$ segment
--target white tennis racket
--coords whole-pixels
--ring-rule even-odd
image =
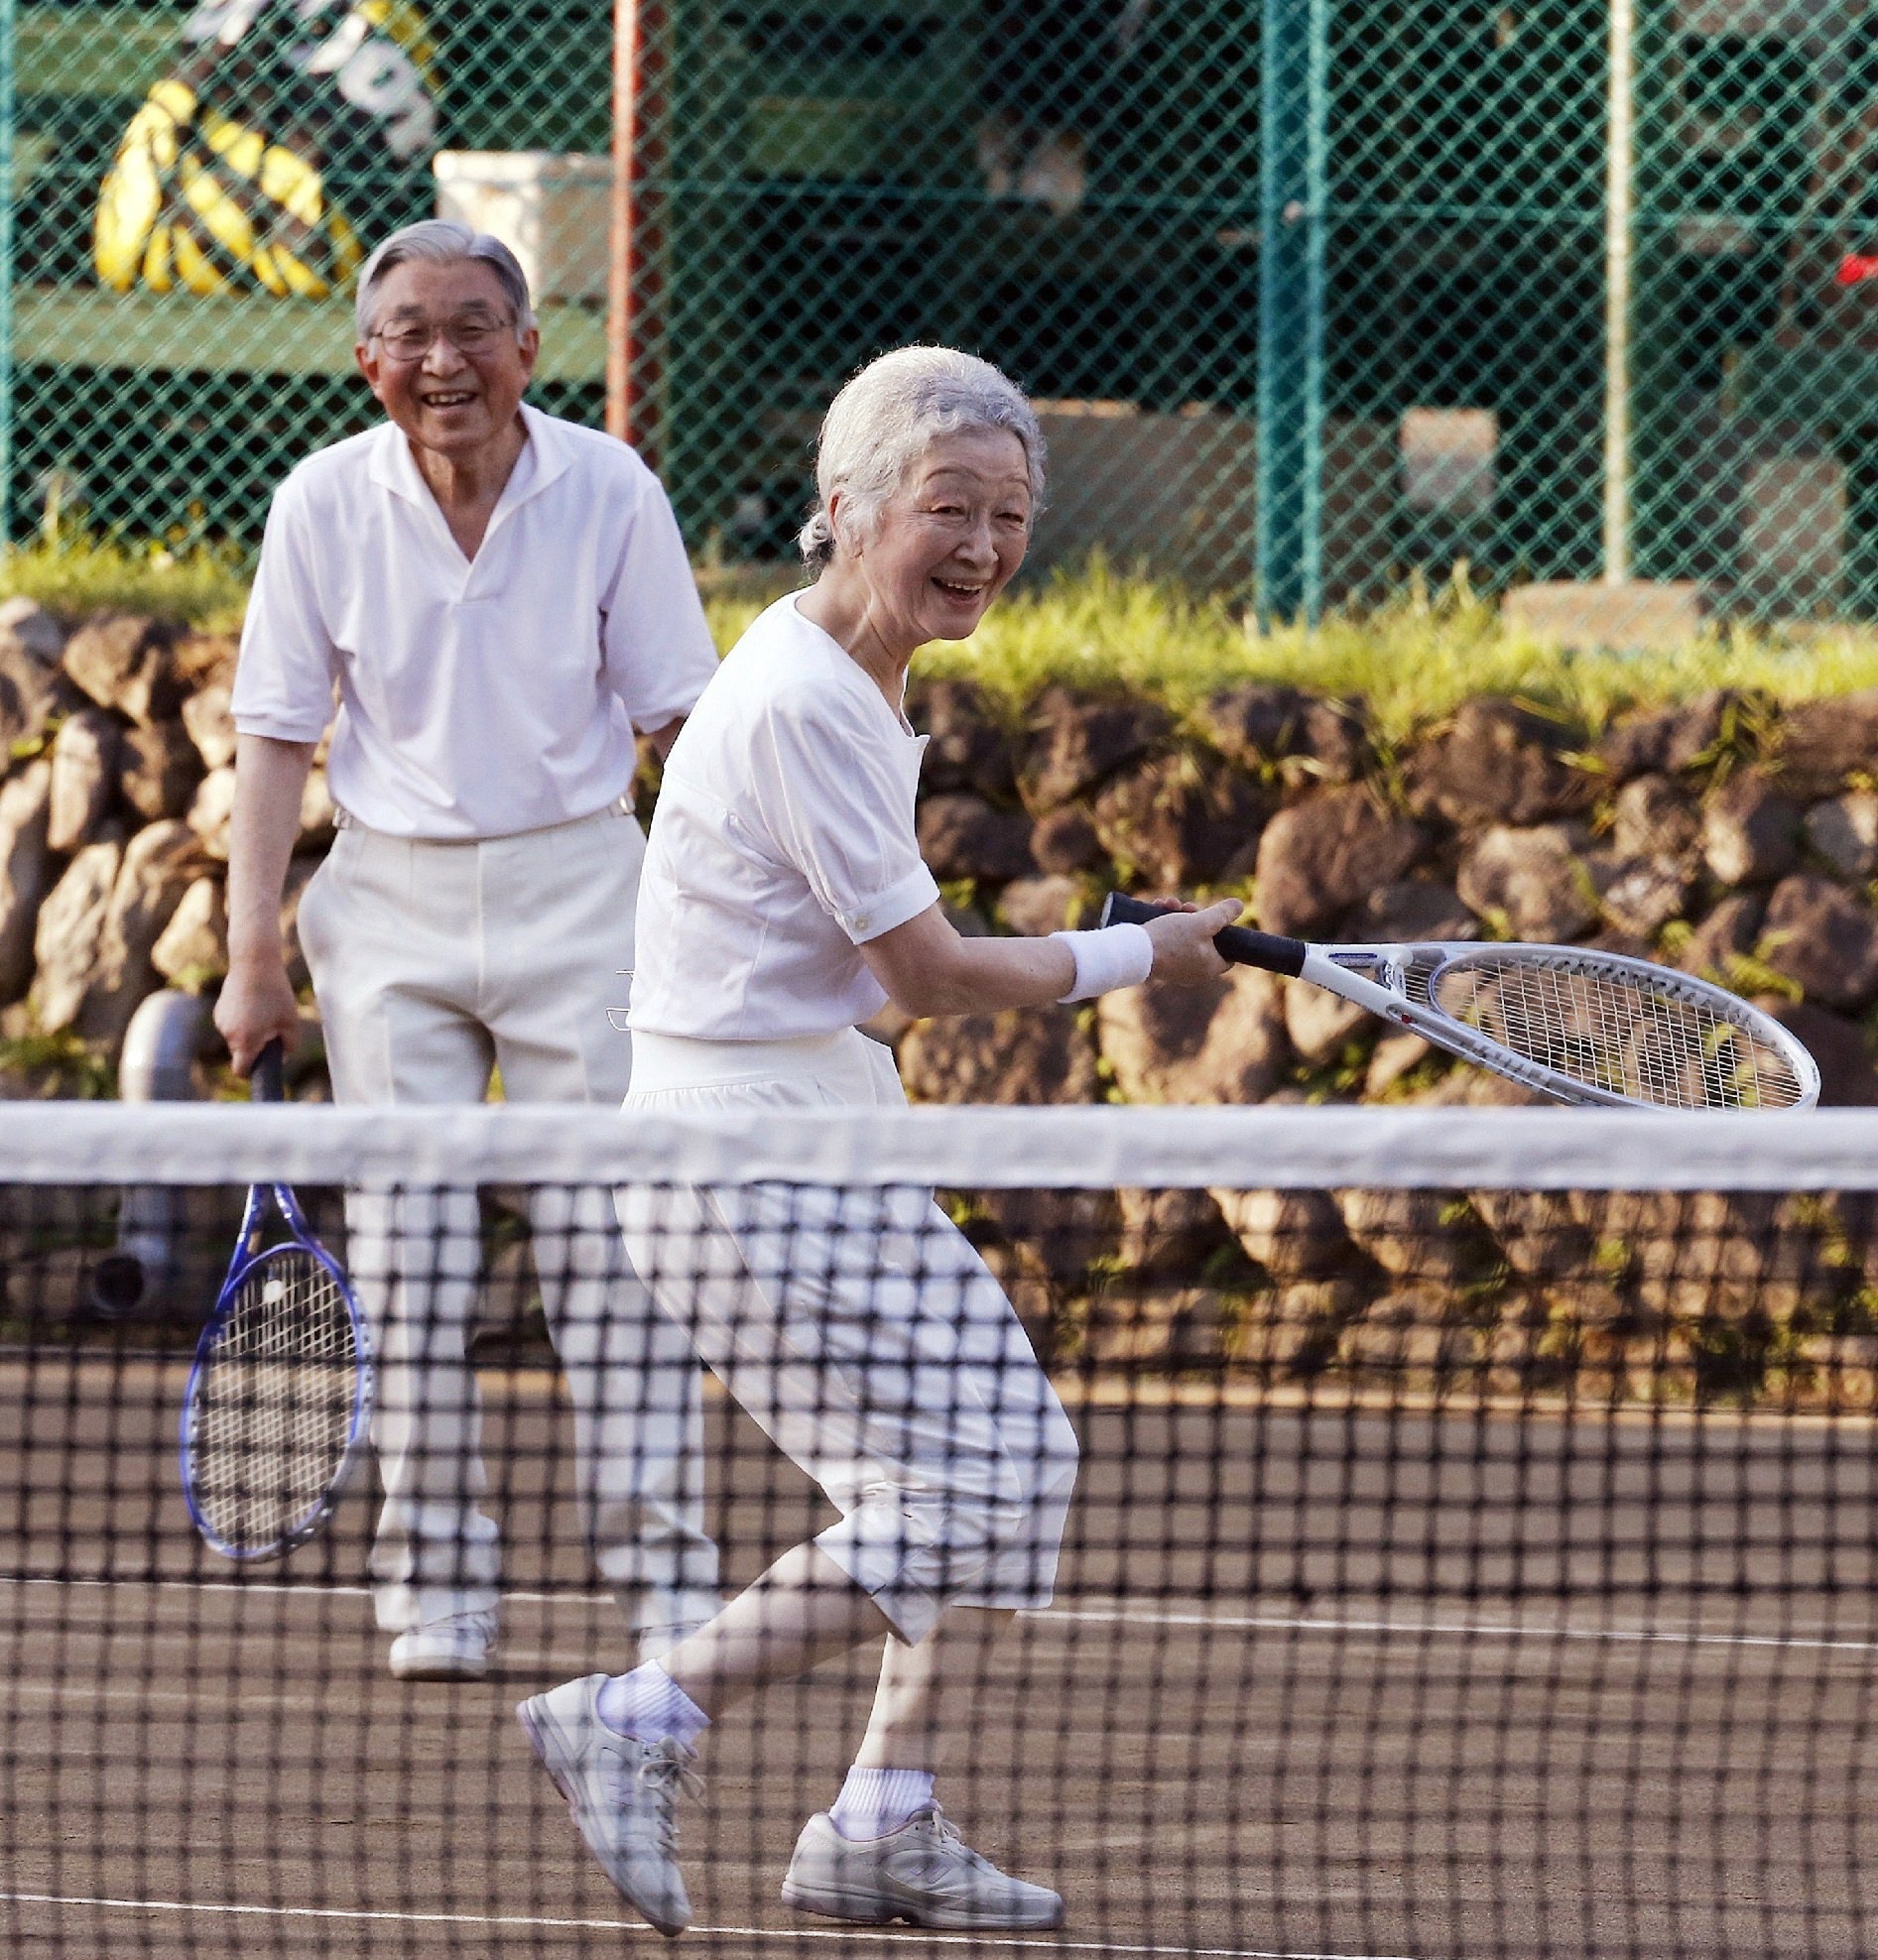
[[[1568,1104],[1685,1109],[1795,1109],[1817,1103],[1819,1072],[1808,1050],[1777,1022],[1720,988],[1641,959],[1570,946],[1471,942],[1324,946],[1232,925],[1213,940],[1223,958],[1313,983],[1466,1060]],[[1113,893],[1103,908],[1102,923],[1146,922],[1162,909]]]
[[[212,1549],[237,1560],[279,1557],[313,1536],[331,1514],[368,1428],[374,1395],[370,1337],[343,1271],[313,1234],[289,1186],[251,1186],[235,1250],[214,1311],[202,1331],[185,1397],[180,1452],[183,1487],[192,1521]],[[274,1041],[254,1063],[252,1082],[257,1102],[282,1100],[282,1051]],[[282,1229],[287,1235],[274,1244],[263,1241]]]

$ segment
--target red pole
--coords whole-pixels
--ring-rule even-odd
[[[661,370],[663,251],[660,182],[665,168],[665,0],[615,0],[614,31],[612,181],[610,210],[606,426],[610,433],[633,444],[656,466]]]

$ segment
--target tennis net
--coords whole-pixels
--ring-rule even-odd
[[[697,1746],[702,1794],[677,1806],[694,1949],[731,1955],[943,1951],[1343,1956],[1869,1954],[1878,1938],[1868,1776],[1878,1729],[1878,1119],[1863,1111],[1721,1118],[1532,1110],[948,1110],[766,1113],[760,1127],[541,1110],[22,1106],[0,1144],[0,1936],[11,1954],[609,1955],[658,1938],[607,1883],[513,1717],[520,1699],[635,1664],[639,1629],[702,1610],[710,1533],[732,1590],[814,1533],[909,1629],[954,1593],[1023,1609],[954,1671],[936,1794],[970,1846],[1066,1901],[1062,1929],[880,1929],[789,1906],[779,1895],[807,1819],[832,1804],[867,1723],[882,1640],[724,1708]],[[325,1527],[282,1559],[237,1562],[207,1548],[182,1497],[178,1438],[189,1363],[254,1180],[288,1180],[376,1319],[380,1434]],[[497,1616],[482,1679],[394,1678],[393,1635],[451,1602]],[[621,1260],[615,1192],[640,1272],[738,1389],[705,1384],[697,1436],[683,1429],[694,1365],[664,1362]],[[1036,1393],[1034,1351],[1074,1426],[1074,1491]],[[973,1319],[989,1272],[1022,1317],[1021,1347]],[[813,1455],[839,1513],[752,1418]]]

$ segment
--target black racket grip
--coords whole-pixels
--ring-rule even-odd
[[[1222,959],[1296,978],[1301,975],[1309,947],[1304,941],[1237,925],[1225,927],[1212,940]],[[1168,909],[1112,892],[1105,901],[1101,916],[1102,924],[1144,923],[1164,914]]]
[[[282,1041],[278,1037],[270,1040],[255,1058],[250,1071],[250,1100],[261,1103],[280,1103],[284,1101],[283,1061],[284,1053]]]

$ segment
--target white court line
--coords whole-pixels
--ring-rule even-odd
[[[1135,1957],[1182,1956],[1182,1960],[1405,1960],[1405,1956],[1339,1955],[1277,1950],[1002,1937],[994,1935],[951,1934],[889,1928],[852,1929],[694,1925],[689,1931],[698,1935],[833,1943],[914,1937],[926,1944],[967,1947],[982,1951],[1035,1951]],[[301,1907],[157,1899],[135,1899],[0,1892],[0,1903],[33,1903],[117,1910],[164,1911],[280,1918],[617,1932],[653,1937],[654,1928],[635,1922],[534,1916]],[[663,1935],[657,1935],[661,1951],[669,1946]]]
[[[1878,1654],[1878,1641],[1832,1640],[1811,1636],[1726,1634],[1640,1628],[1575,1628],[1562,1624],[1525,1626],[1501,1623],[1403,1621],[1212,1615],[1198,1612],[1157,1612],[1139,1615],[1132,1610],[1053,1609],[1023,1617],[1105,1623],[1118,1621],[1222,1631],[1270,1631],[1417,1637],[1435,1636],[1483,1641],[1550,1641],[1783,1649]]]
[[[1262,1631],[1284,1633],[1514,1641],[1529,1641],[1770,1649],[1866,1654],[1878,1653],[1878,1640],[1855,1640],[1810,1635],[1723,1633],[1641,1627],[1573,1627],[1566,1624],[1363,1619],[1214,1613],[1195,1606],[1138,1606],[1054,1607],[1019,1613],[1020,1621],[1080,1623],[1227,1632]],[[117,1590],[135,1586],[160,1591],[306,1596],[319,1598],[370,1598],[369,1587],[191,1580],[0,1578],[0,1586]],[[502,1595],[515,1603],[614,1608],[611,1595],[595,1593],[517,1591]]]

